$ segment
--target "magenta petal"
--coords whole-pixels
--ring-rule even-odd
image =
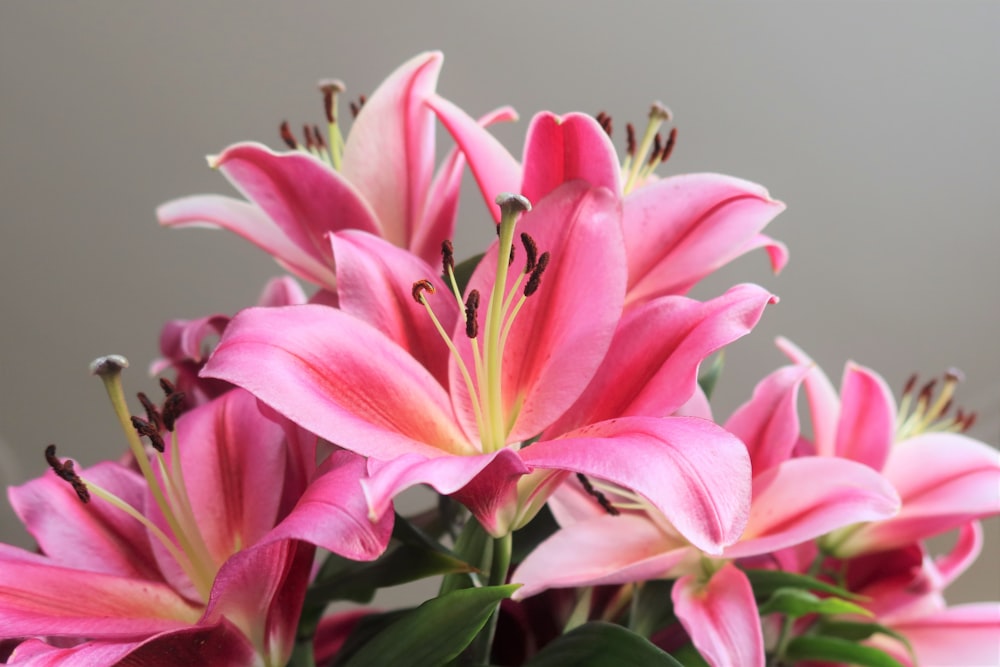
[[[394,245],[408,247],[423,208],[432,177],[435,153],[434,115],[425,105],[426,98],[433,95],[443,58],[439,52],[429,52],[415,56],[395,70],[368,98],[354,122],[345,144],[342,168],[344,177],[353,184],[371,206],[381,224],[384,237]],[[360,225],[341,225],[340,228],[351,227],[363,229]]]
[[[701,550],[710,554],[720,554],[723,548],[739,539],[747,520],[750,502],[750,465],[744,444],[716,424],[698,418],[678,417],[667,418],[627,417],[586,426],[556,440],[540,441],[522,450],[522,458],[532,467],[567,470],[606,480],[642,495],[671,522],[680,534]]]
[[[837,456],[859,461],[877,470],[881,470],[889,454],[894,438],[896,423],[896,406],[890,390],[883,379],[871,370],[849,362],[845,368],[841,389],[841,410],[837,428],[835,451]]]
[[[648,517],[632,514],[624,514],[617,516],[606,515],[579,522],[559,530],[535,548],[511,575],[510,582],[524,585],[514,593],[514,599],[524,599],[550,588],[557,588],[626,583],[666,577],[678,563],[697,554],[691,548],[676,540],[671,540]]]
[[[760,186],[743,180],[716,174],[691,174],[666,178],[639,189],[625,199],[623,224],[629,267],[629,283],[627,304],[631,306],[665,294],[684,294],[699,280],[753,247],[759,231],[784,209],[784,205],[770,198],[766,190]]]
[[[563,183],[578,179],[584,180],[592,186],[608,188],[612,193],[621,193],[621,169],[615,149],[607,133],[592,116],[580,113],[571,113],[560,117],[549,112],[541,112],[533,118],[529,127],[525,144],[523,164],[523,179],[520,193],[535,203]]]
[[[450,333],[459,317],[458,305],[450,290],[438,276],[441,267],[433,268],[409,252],[372,235],[355,231],[345,231],[330,236],[336,266],[339,304],[342,310],[363,320],[376,328],[412,355],[430,371],[443,386],[447,386],[449,351],[446,343],[423,306],[415,302],[411,295],[413,283],[419,280],[428,280],[435,286],[436,294],[427,296],[441,325]]]
[[[712,667],[764,667],[763,633],[752,588],[744,573],[730,563],[726,563],[703,585],[691,574],[677,579],[672,590],[675,613],[690,636],[695,647]]]
[[[290,514],[266,537],[266,541],[296,539],[319,546],[353,560],[372,560],[384,551],[392,530],[393,514],[384,512],[378,514],[375,521],[369,520],[369,507],[362,492],[361,480],[366,476],[364,459],[345,450],[333,453],[318,470],[316,476]]]
[[[298,283],[292,278],[288,276],[282,276],[269,280],[260,294],[256,305],[264,307],[275,307],[289,305],[297,305],[306,303],[308,298]]]
[[[216,195],[203,195],[184,198],[165,203],[157,209],[157,216],[161,224],[171,227],[205,226],[222,228],[234,232],[253,243],[275,258],[280,264],[303,279],[313,283],[333,287],[335,283],[332,270],[326,257],[312,248],[303,248],[292,240],[283,229],[272,220],[258,207],[243,201]]]
[[[842,527],[862,522],[889,519],[899,511],[899,499],[893,487],[878,473],[865,465],[844,459],[825,457],[802,457],[788,460],[757,475],[753,483],[753,498],[748,523],[740,542],[725,551],[726,558],[738,558],[768,553],[808,541]]]
[[[757,384],[749,401],[738,408],[726,422],[724,427],[746,443],[755,476],[781,463],[790,457],[799,437],[799,421],[796,407],[799,386],[809,371],[805,366],[788,366],[770,374]]]
[[[840,399],[834,387],[822,369],[803,351],[787,339],[780,337],[775,341],[778,347],[793,363],[811,368],[804,382],[808,400],[813,429],[813,435],[816,454],[826,456],[836,456],[835,448],[837,427],[840,413]]]
[[[488,209],[493,215],[495,221],[499,222],[500,212],[493,202],[498,194],[506,192],[520,193],[522,178],[521,168],[517,161],[497,139],[485,129],[482,125],[456,105],[442,97],[434,95],[427,99],[427,105],[436,115],[451,135],[462,152],[481,191]]]
[[[362,482],[372,517],[381,516],[390,506],[392,498],[407,488],[423,483],[446,495],[452,495],[469,508],[487,531],[498,536],[507,535],[517,510],[517,479],[530,471],[512,449],[502,449],[497,452],[473,456],[456,456],[427,459],[417,455],[400,457],[388,462],[370,461],[371,478]]]
[[[935,559],[933,565],[940,579],[939,589],[943,589],[949,585],[969,567],[979,555],[983,546],[983,530],[980,522],[976,520],[967,523],[960,527],[956,541],[951,551]]]
[[[439,383],[412,356],[369,325],[337,309],[313,304],[280,308],[253,308],[242,311],[232,320],[216,350],[203,371],[204,376],[223,379],[243,387],[289,419],[329,441],[362,454],[388,459],[411,452],[431,457],[452,453],[469,454],[478,453],[455,422],[449,397]]]
[[[667,296],[646,303],[627,312],[618,326],[608,352],[585,392],[549,431],[553,435],[585,424],[621,416],[666,416],[672,414],[692,397],[696,391],[698,367],[705,357],[746,334],[757,324],[766,305],[777,299],[757,285],[741,285],[731,289],[723,296],[704,303],[683,297]]]
[[[551,252],[551,260],[537,292],[528,299],[514,321],[503,354],[503,408],[507,424],[512,424],[509,440],[520,441],[537,436],[580,396],[604,357],[620,316],[626,278],[617,199],[607,190],[589,187],[580,181],[564,185],[540,202],[518,222],[517,230],[533,237],[540,252]],[[496,278],[497,244],[492,245],[470,281],[469,289],[478,289],[484,299],[479,311],[483,327],[488,296]],[[467,430],[474,424],[468,392],[453,362],[451,377],[452,392]],[[473,367],[471,348],[463,326],[454,337],[468,369]],[[508,277],[508,289],[512,287],[523,261],[516,260]],[[601,267],[601,280],[593,280],[593,267]]]

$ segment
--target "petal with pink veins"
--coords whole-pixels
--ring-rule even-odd
[[[750,465],[744,444],[716,424],[698,418],[678,417],[667,418],[627,417],[590,425],[568,433],[558,439],[538,442],[522,450],[522,459],[531,467],[567,470],[608,481],[642,495],[693,545],[708,554],[720,554],[724,547],[738,540],[746,524],[750,502]]]
[[[891,391],[882,378],[871,370],[850,362],[846,365],[841,386],[841,409],[837,429],[835,451],[837,456],[861,462],[878,471],[883,468],[893,443],[896,424],[896,406]]]
[[[675,582],[672,591],[675,612],[699,652],[712,667],[764,667],[765,661],[762,629],[752,588],[745,574],[731,563],[727,563],[712,575],[708,582],[700,583],[694,575],[685,575]]]
[[[775,340],[778,347],[793,363],[809,367],[811,370],[804,381],[813,428],[814,454],[826,456],[836,456],[836,435],[841,406],[840,399],[836,390],[822,369],[802,350],[786,338],[780,337]]]
[[[944,665],[958,667],[980,667],[1000,664],[1000,604],[993,602],[983,602],[955,606],[912,619],[886,620],[886,624],[906,637],[912,646],[921,666]],[[894,655],[908,663],[906,655],[897,644],[886,638],[877,643],[887,648],[895,648]]]
[[[666,178],[636,190],[625,199],[623,223],[629,268],[629,285],[626,303],[630,307],[661,295],[685,293],[702,278],[752,248],[759,231],[784,209],[784,204],[770,198],[766,190],[760,186],[740,179],[716,174],[689,174]]]

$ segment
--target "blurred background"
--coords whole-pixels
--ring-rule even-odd
[[[730,349],[715,411],[722,418],[748,397],[756,381],[784,362],[772,339],[784,334],[807,350],[837,383],[848,358],[879,370],[898,393],[913,371],[928,380],[954,365],[967,373],[956,402],[980,415],[972,434],[994,445],[1000,441],[1000,228],[996,193],[1000,164],[999,3],[861,3],[473,2],[1,3],[0,13],[0,481],[15,485],[44,471],[43,448],[51,441],[85,465],[119,454],[125,446],[99,382],[86,371],[91,358],[120,352],[133,362],[125,383],[131,392],[156,388],[144,370],[156,355],[160,325],[167,319],[233,312],[254,302],[264,282],[281,271],[267,255],[227,232],[160,229],[153,210],[167,199],[199,192],[233,193],[221,175],[209,170],[203,156],[248,138],[279,148],[278,124],[324,121],[316,80],[329,76],[346,80],[349,99],[371,91],[392,69],[423,49],[442,49],[447,57],[437,90],[475,115],[507,103],[516,106],[523,119],[497,132],[518,156],[527,121],[535,110],[607,112],[614,116],[619,148],[627,120],[642,126],[650,102],[659,98],[673,109],[680,135],[672,159],[661,174],[713,170],[760,182],[789,207],[766,231],[789,245],[792,260],[782,276],[771,276],[763,251],[747,256],[700,285],[693,296],[711,298],[736,282],[757,281],[781,296],[752,335]],[[954,588],[953,600],[1000,599],[1000,522],[987,522],[987,553]],[[477,253],[493,233],[477,195],[466,199],[456,243],[459,256]],[[31,543],[4,502],[0,523],[3,540],[27,546]]]

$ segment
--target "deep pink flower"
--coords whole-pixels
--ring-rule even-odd
[[[464,502],[491,533],[502,536],[531,518],[563,475],[559,471],[580,472],[634,489],[671,518],[682,534],[708,552],[717,553],[743,530],[749,478],[745,447],[708,420],[664,417],[672,410],[641,394],[642,387],[668,386],[671,377],[690,394],[701,357],[751,329],[771,295],[756,287],[728,296],[728,307],[715,303],[703,310],[671,302],[681,334],[656,326],[620,322],[626,277],[617,198],[609,191],[577,181],[557,188],[516,224],[523,237],[515,263],[508,266],[516,217],[509,209],[500,227],[500,240],[492,245],[473,276],[462,302],[435,276],[439,271],[362,233],[334,234],[335,265],[349,267],[337,275],[342,309],[307,306],[243,311],[231,323],[204,373],[244,387],[293,421],[337,444],[371,458],[372,479],[365,486],[376,515],[403,488],[423,482]],[[610,351],[632,367],[641,363],[619,345],[651,350],[641,374],[619,388],[638,405],[633,412],[620,405],[608,416],[603,403],[618,397],[608,389],[602,399],[573,407],[599,373],[610,379],[615,369],[599,370]],[[688,398],[680,388],[663,400],[682,403]],[[613,346],[620,323],[633,333]],[[661,322],[650,305],[650,322]],[[657,375],[673,363],[675,372]]]
[[[497,192],[518,192],[535,202],[563,183],[576,179],[607,188],[622,199],[622,224],[628,270],[626,302],[627,308],[665,294],[683,294],[706,275],[754,248],[766,247],[775,273],[788,261],[785,246],[760,232],[785,206],[770,197],[765,189],[757,184],[718,174],[690,174],[658,179],[652,171],[670,152],[666,145],[654,149],[653,137],[670,114],[661,106],[654,104],[649,127],[640,144],[620,162],[607,132],[594,117],[576,112],[560,116],[545,111],[532,118],[520,165],[492,135],[455,105],[434,94],[427,101],[460,146],[488,204]]]
[[[277,153],[257,143],[239,143],[208,159],[250,202],[217,195],[199,195],[168,202],[157,211],[161,223],[168,226],[199,226],[220,227],[237,233],[275,257],[282,266],[303,279],[331,290],[336,288],[328,234],[337,230],[356,229],[376,234],[433,262],[443,239],[452,237],[464,160],[453,150],[435,175],[435,116],[425,103],[434,92],[443,57],[437,51],[417,55],[391,74],[364,103],[345,141],[341,138],[334,100],[328,102],[331,144],[322,148],[311,144],[303,149]],[[516,118],[512,110],[503,107],[480,120],[485,124]]]
[[[129,435],[133,451],[144,459],[134,468],[107,461],[78,471],[72,486],[51,473],[8,491],[15,510],[39,545],[40,554],[0,545],[0,637],[61,637],[60,649],[29,641],[14,651],[13,664],[107,664],[127,657],[148,664],[182,664],[195,646],[205,646],[215,665],[284,665],[289,655],[315,551],[308,541],[355,559],[374,559],[387,543],[392,516],[373,524],[366,519],[367,508],[356,489],[364,470],[363,460],[347,452],[337,452],[317,471],[315,467],[316,439],[261,415],[255,397],[237,388],[179,417],[174,432],[162,432],[166,451],[148,459],[134,431]],[[117,380],[107,386],[116,405],[124,405]],[[67,478],[67,464],[51,458]],[[309,477],[317,478],[303,496],[304,485]],[[85,505],[77,495],[90,496]]]

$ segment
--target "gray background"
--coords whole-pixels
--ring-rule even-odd
[[[447,53],[439,90],[475,115],[508,102],[522,112],[522,122],[500,133],[518,155],[527,119],[535,109],[609,111],[620,131],[627,120],[642,121],[650,100],[661,99],[674,109],[681,136],[667,173],[712,170],[760,181],[789,208],[767,231],[791,246],[791,262],[782,277],[772,277],[760,251],[722,272],[695,293],[708,298],[736,281],[759,281],[781,296],[751,338],[732,348],[719,400],[720,417],[746,398],[756,380],[784,361],[770,343],[780,333],[806,347],[837,382],[848,358],[878,369],[897,391],[913,370],[929,377],[955,365],[968,373],[958,403],[981,414],[973,434],[995,445],[1000,438],[997,176],[1000,172],[999,3],[840,3],[684,4],[660,2],[207,3],[0,3],[0,432],[1,482],[16,483],[43,472],[42,450],[49,441],[87,465],[124,448],[99,382],[86,373],[87,362],[99,354],[118,352],[131,358],[130,391],[155,387],[145,373],[164,319],[233,311],[253,302],[264,281],[280,271],[266,255],[226,232],[161,230],[152,212],[164,200],[194,192],[230,192],[222,177],[205,167],[204,156],[240,139],[258,139],[278,148],[277,124],[323,120],[314,81],[330,75],[346,79],[351,96],[370,91],[393,68],[422,49],[439,48]],[[997,599],[1000,588],[995,564],[1000,523],[988,523],[988,554],[955,590],[954,599]],[[469,199],[456,246],[469,255],[487,238],[489,228],[477,200]],[[5,506],[0,519],[3,539],[29,544]]]

